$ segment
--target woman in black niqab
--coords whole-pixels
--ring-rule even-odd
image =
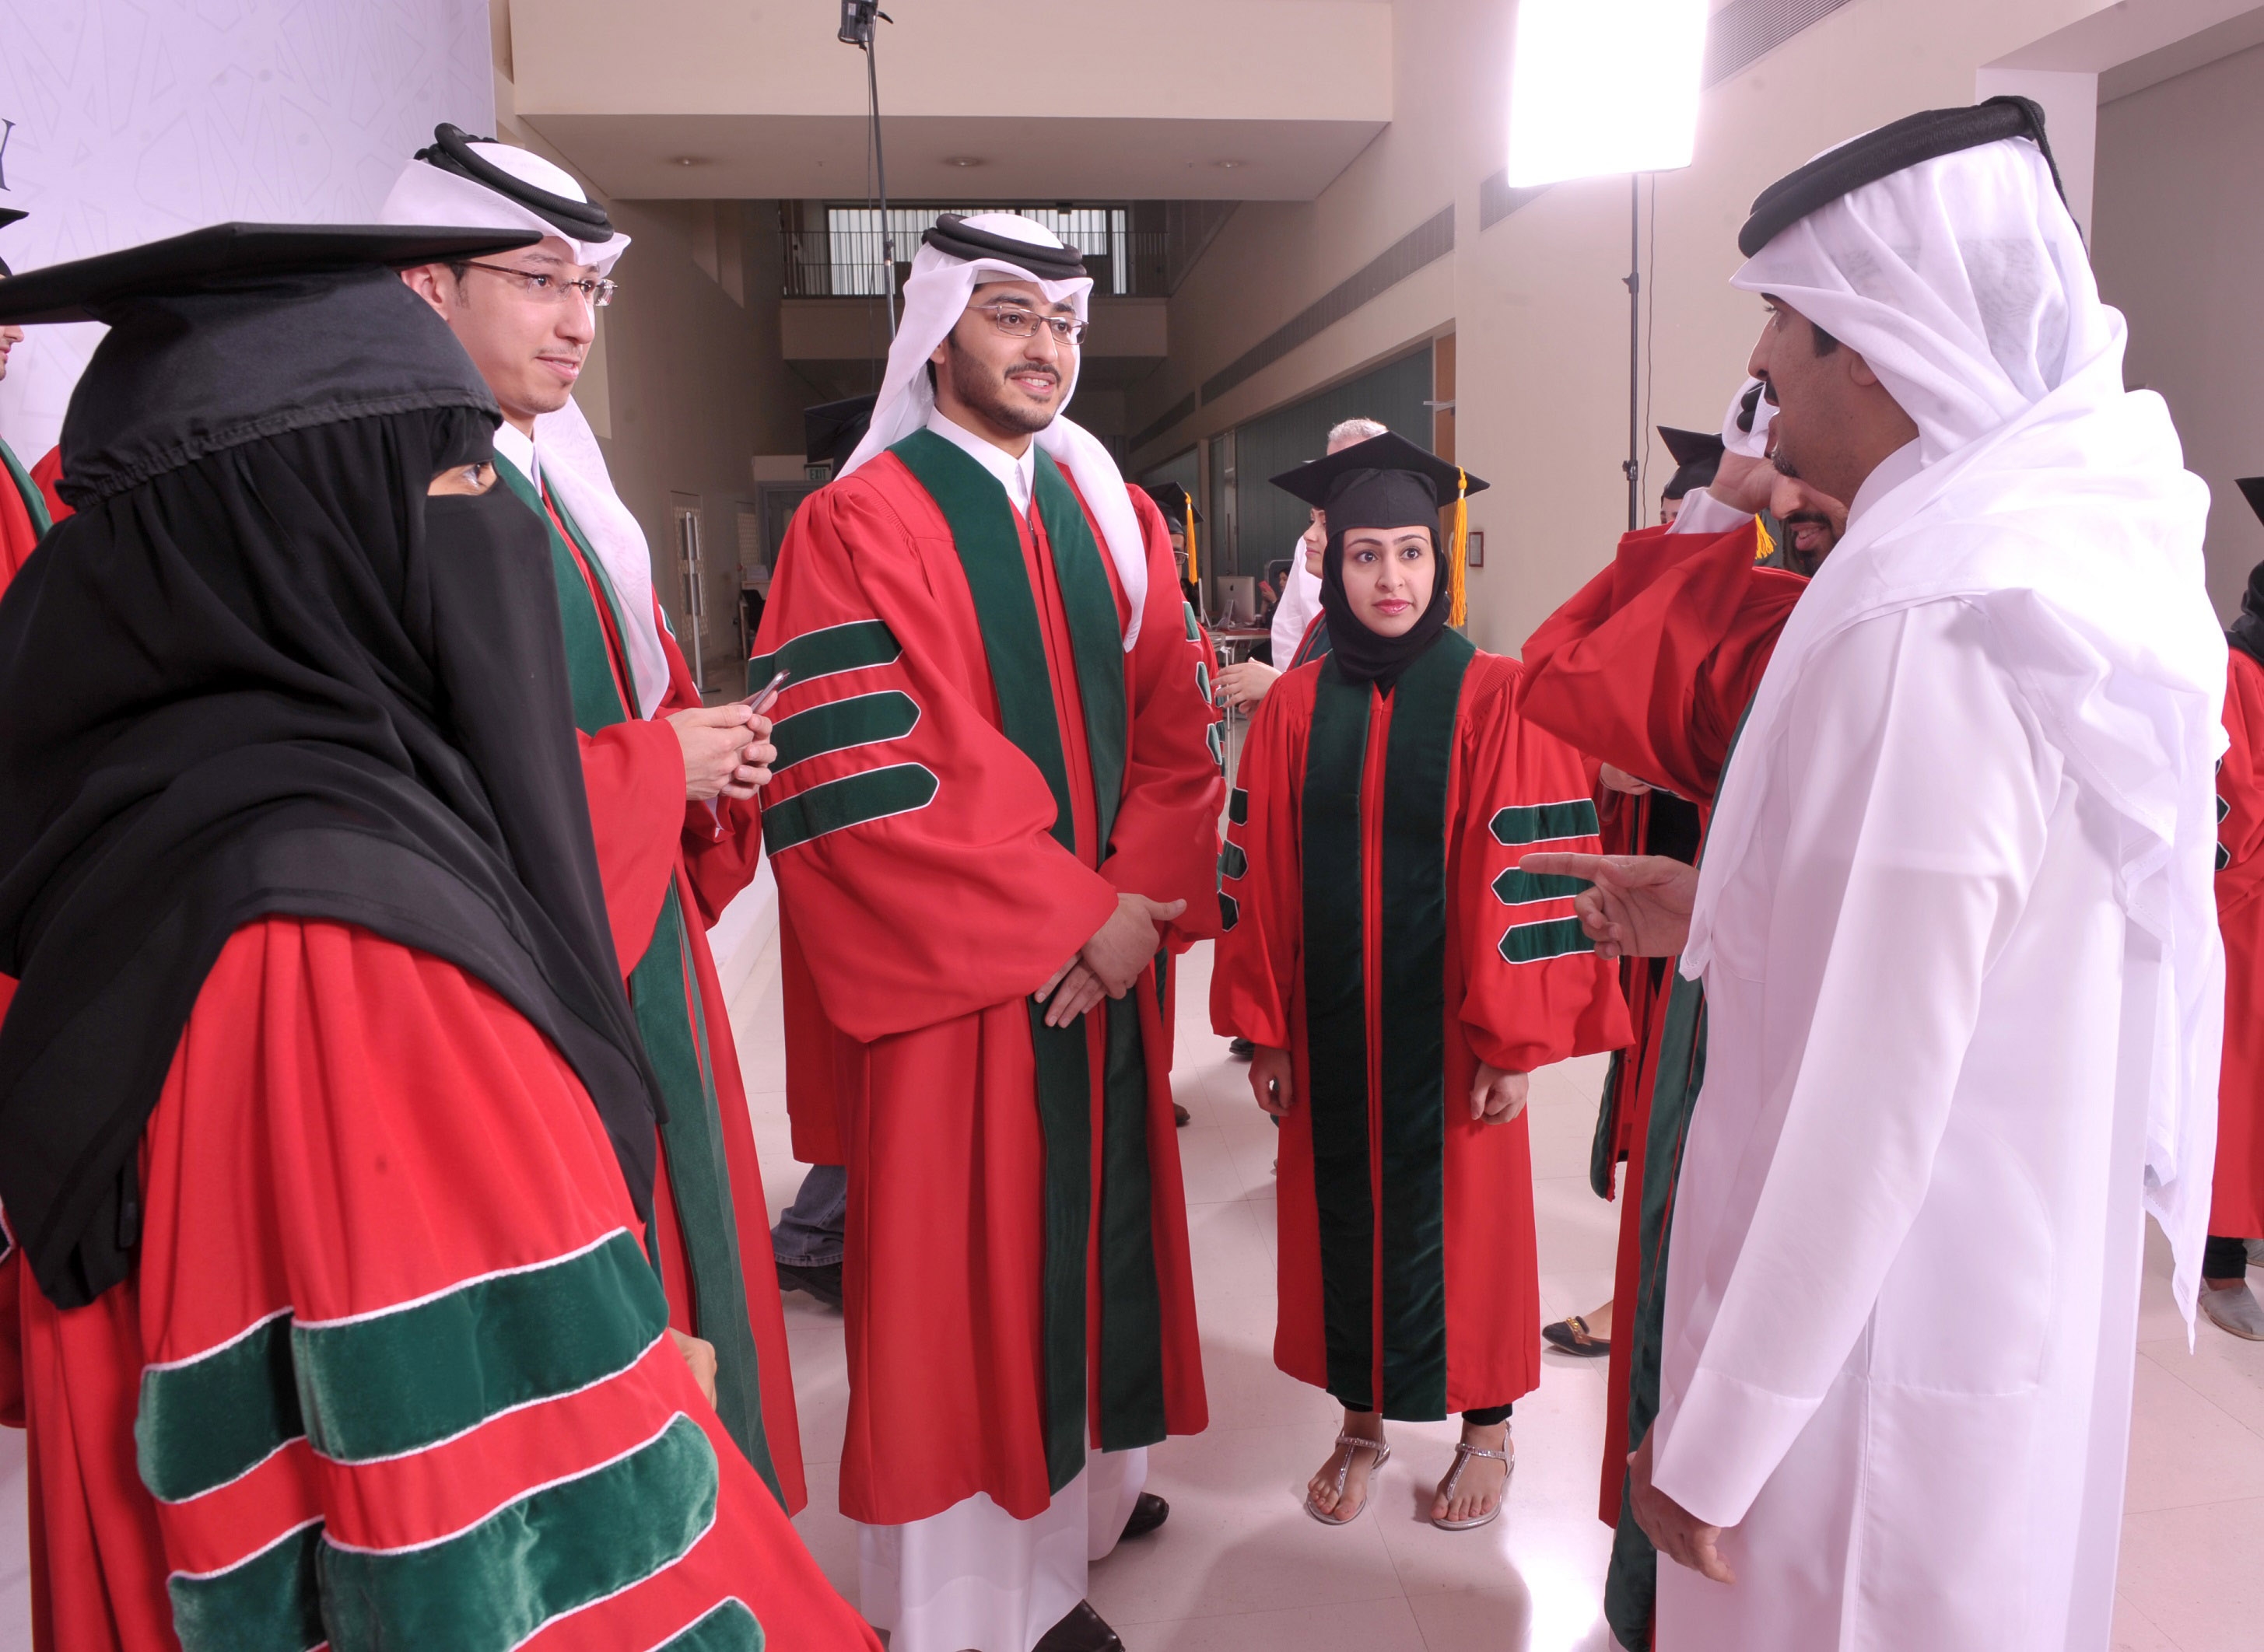
[[[86,441],[84,474],[109,477],[25,563],[0,612],[0,969],[22,982],[0,1033],[0,1203],[43,1291],[59,1307],[80,1306],[128,1274],[138,1228],[136,1147],[203,981],[230,933],[269,914],[346,922],[452,962],[490,986],[552,1040],[591,1092],[641,1214],[649,1211],[657,1104],[607,927],[572,722],[554,584],[540,524],[505,496],[427,496],[436,474],[487,459],[496,417],[475,377],[473,391],[395,395],[392,410],[332,417],[220,448],[136,481]]]

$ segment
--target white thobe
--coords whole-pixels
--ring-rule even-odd
[[[1293,547],[1290,567],[1271,621],[1270,638],[1272,662],[1276,670],[1287,670],[1308,628],[1319,612],[1321,581],[1306,569],[1304,544],[1301,537]]]
[[[875,1627],[889,1631],[890,1652],[1030,1652],[1041,1637],[1087,1596],[1087,1566],[1112,1552],[1146,1482],[1147,1449],[1088,1453],[1086,1469],[1054,1496],[1046,1511],[1028,1520],[1017,1520],[981,1492],[927,1519],[899,1525],[859,1525],[860,1611]]]
[[[1732,1586],[1660,1561],[1657,1647],[1663,1652],[2050,1652],[2108,1645],[2133,1371],[2147,1083],[2160,953],[2117,902],[2117,818],[2080,785],[2006,670],[1987,619],[1963,600],[1938,600],[1856,622],[1810,660],[1793,690],[1749,850],[1723,886],[1707,972],[1709,1061],[1680,1170],[1667,1285],[1653,1481],[1700,1518],[1723,1526]]]

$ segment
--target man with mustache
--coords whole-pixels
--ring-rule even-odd
[[[871,427],[839,476],[799,509],[780,557],[750,681],[787,669],[763,828],[789,924],[836,1044],[832,1084],[788,1094],[797,1109],[831,1094],[849,1176],[843,1279],[851,1393],[839,1506],[860,1527],[860,1606],[899,1652],[1097,1652],[1120,1643],[1084,1599],[1087,1564],[1165,1512],[1143,1489],[1146,1446],[1206,1424],[1166,1046],[1151,967],[1158,953],[1217,932],[1215,822],[1223,795],[1165,524],[1150,498],[1126,485],[1100,442],[1061,415],[1076,385],[1090,284],[1078,253],[1027,217],[944,214],[918,251]]]
[[[1705,1024],[1681,1083],[1701,1086],[1675,1170],[1656,1419],[1629,1457],[1628,1503],[1657,1547],[1660,1641],[1676,1648],[2057,1652],[2108,1644],[2128,1443],[2144,1214],[2158,1218],[2174,1252],[2173,1293],[2190,1322],[2203,1268],[2225,986],[2212,877],[2226,648],[2203,586],[2206,504],[2159,396],[2123,388],[2124,322],[2101,301],[2033,102],[2002,98],[1907,117],[1825,153],[1763,192],[1738,239],[1748,261],[1731,279],[1767,309],[1750,369],[1772,388],[1779,467],[1850,502],[1849,533],[1778,635],[1709,819],[1702,869],[1645,858],[1532,857],[1525,871],[1594,879],[1578,903],[1598,946],[1630,958],[1680,954],[1679,980],[1706,985]]]
[[[504,414],[494,450],[504,489],[541,523],[548,542],[574,688],[574,717],[613,935],[645,1044],[668,1100],[660,1135],[655,1236],[673,1327],[714,1346],[719,1413],[791,1513],[806,1503],[793,1387],[760,1173],[727,1007],[707,943],[707,928],[753,874],[758,852],[757,786],[767,778],[767,724],[743,704],[708,708],[660,612],[643,533],[614,493],[593,435],[570,395],[595,336],[595,310],[612,299],[611,270],[629,243],[568,173],[528,151],[442,127],[396,179],[381,215],[395,225],[466,224],[527,230],[541,239],[506,255],[410,267],[403,279],[442,317],[478,367]]]

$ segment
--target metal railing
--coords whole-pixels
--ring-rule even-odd
[[[797,202],[784,204],[785,295],[788,297],[879,297],[887,290],[882,214],[871,206]],[[1167,293],[1168,235],[1163,228],[1135,228],[1135,214],[1128,206],[1051,207],[1017,206],[1012,209],[1038,221],[1082,252],[1098,293],[1121,296],[1154,296]],[[889,208],[887,228],[893,240],[899,291],[924,234],[941,211],[976,213],[984,207],[925,205]]]

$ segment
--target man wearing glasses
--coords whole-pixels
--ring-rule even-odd
[[[406,269],[402,278],[447,322],[504,411],[494,449],[497,479],[548,525],[589,808],[614,944],[645,1047],[666,1099],[652,1242],[676,1332],[712,1345],[717,1409],[735,1438],[791,1513],[806,1503],[793,1388],[759,1168],[727,1009],[707,941],[707,927],[752,876],[760,848],[757,788],[769,779],[769,723],[743,703],[708,708],[660,612],[643,533],[615,495],[593,434],[570,395],[595,337],[595,312],[614,295],[609,271],[629,243],[567,173],[531,153],[443,125],[396,181],[381,214],[388,224],[534,229],[544,239],[508,254]]]
[[[1062,415],[1076,385],[1091,285],[1078,252],[1027,217],[944,214],[918,250],[869,431],[837,479],[797,511],[780,559],[750,680],[789,669],[763,824],[787,922],[836,1040],[831,1083],[788,1088],[799,1135],[822,1093],[845,1150],[850,1194],[844,1272],[850,1395],[839,1507],[860,1525],[860,1606],[900,1652],[1099,1652],[1121,1643],[1085,1600],[1087,1563],[1164,1518],[1162,1500],[1143,1492],[1146,1446],[1206,1424],[1165,1040],[1151,968],[1159,950],[1216,933],[1214,866],[1221,785],[1165,526],[1151,499],[1126,485],[1101,443]]]

